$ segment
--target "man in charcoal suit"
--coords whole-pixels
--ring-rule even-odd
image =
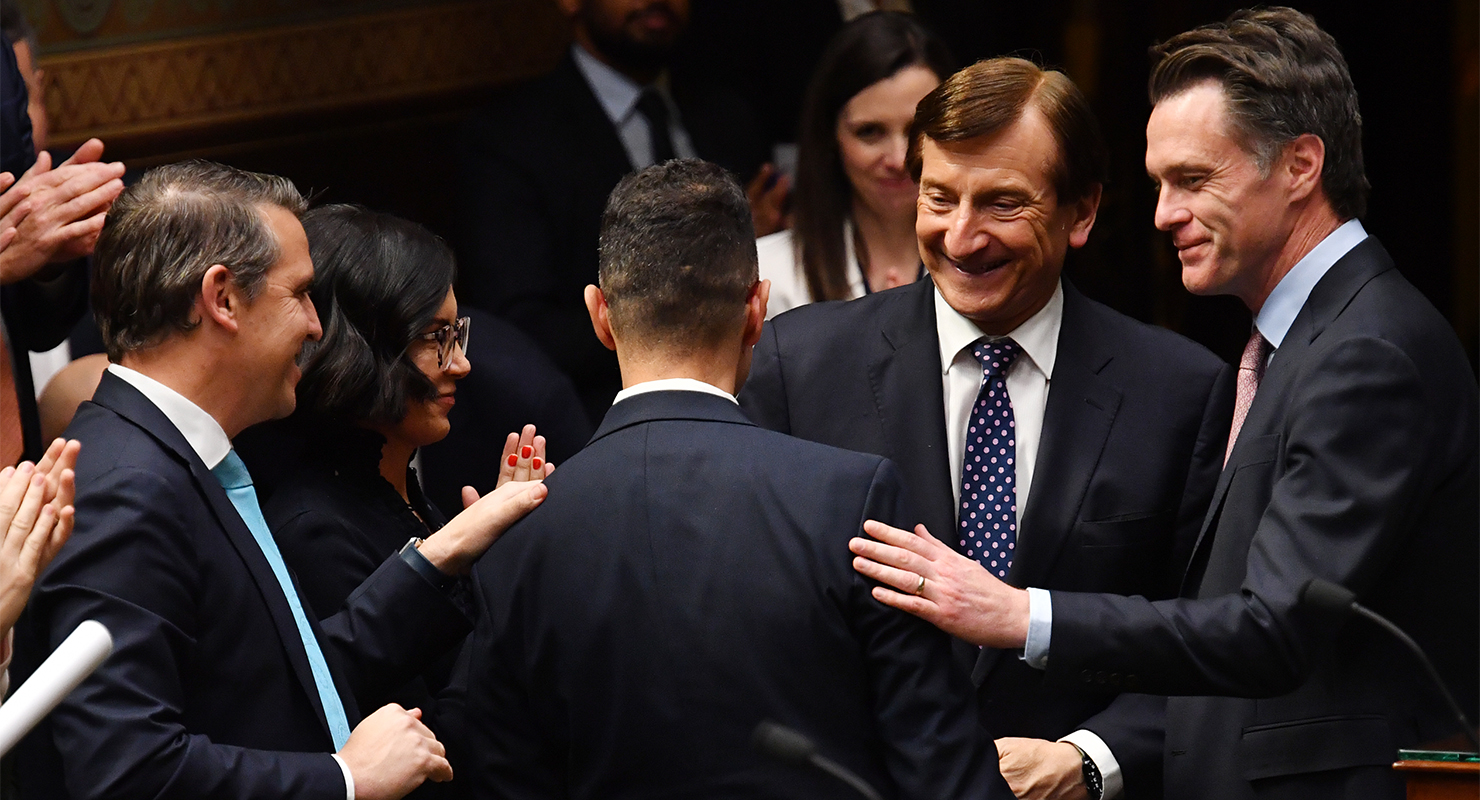
[[[474,569],[480,619],[464,653],[462,770],[477,797],[851,797],[854,790],[823,775],[767,760],[749,747],[751,732],[767,717],[801,730],[816,741],[823,755],[842,763],[891,797],[1008,798],[988,738],[968,701],[965,676],[949,668],[950,638],[871,599],[870,585],[850,569],[847,542],[869,514],[906,520],[896,469],[885,459],[821,446],[760,429],[746,419],[734,399],[762,325],[768,285],[758,281],[753,228],[744,193],[720,167],[701,161],[675,160],[630,175],[615,188],[602,220],[600,284],[585,291],[596,335],[619,355],[625,387],[588,446],[553,473],[548,501]]]
[[[760,425],[807,439],[886,456],[900,465],[915,518],[956,551],[1014,585],[1166,598],[1173,596],[1216,480],[1231,411],[1232,371],[1208,351],[1170,332],[1136,322],[1082,296],[1061,273],[1067,251],[1085,244],[1095,220],[1106,156],[1089,105],[1067,77],[1018,58],[980,61],[950,77],[917,106],[909,160],[920,186],[917,234],[930,279],[851,302],[814,304],[774,318],[763,334],[741,404]],[[1068,738],[1074,746],[1060,745],[1077,768],[1086,757],[1113,786],[1126,785],[1138,797],[1159,797],[1160,741],[1140,734],[1155,725],[1116,725],[1124,740],[1108,742],[1083,727],[1132,684],[1110,682],[1069,691],[1043,683],[1041,670],[1014,652],[959,642],[958,663],[977,683],[983,719],[1002,740],[1003,771],[1013,785],[1035,740]]]
[[[84,444],[77,466],[76,531],[39,582],[16,649],[31,669],[83,620],[97,619],[112,633],[114,653],[29,736],[18,762],[24,795],[51,798],[163,797],[397,799],[425,780],[451,778],[443,747],[419,721],[419,712],[387,705],[362,719],[356,699],[400,683],[423,666],[423,654],[444,651],[471,627],[447,590],[493,537],[543,496],[543,487],[526,484],[492,493],[435,535],[388,558],[335,616],[318,624],[303,602],[262,517],[250,477],[229,440],[247,426],[292,411],[299,349],[321,332],[309,293],[314,271],[299,216],[306,203],[289,181],[198,161],[159,167],[123,194],[111,210],[97,249],[93,301],[112,363],[90,403],[84,403],[66,434]]]
[[[1422,645],[1472,715],[1476,706],[1478,588],[1477,404],[1475,378],[1449,324],[1400,274],[1383,246],[1361,226],[1367,193],[1357,96],[1339,46],[1311,18],[1287,7],[1235,12],[1228,20],[1186,32],[1155,48],[1146,166],[1160,192],[1155,221],[1178,248],[1184,284],[1196,294],[1235,294],[1255,313],[1254,327],[1239,369],[1236,410],[1221,472],[1177,600],[1052,591],[1028,595],[954,559],[923,536],[875,528],[884,543],[856,542],[862,571],[908,589],[920,574],[952,585],[970,601],[888,594],[886,598],[975,643],[1023,648],[1046,665],[1044,681],[1066,687],[1134,680],[1142,691],[1173,695],[1165,703],[1165,789],[1168,798],[1402,798],[1403,780],[1390,767],[1398,751],[1454,733],[1456,724],[1411,653],[1367,621],[1344,621],[1301,599],[1315,577],[1338,584],[1406,630]],[[1067,792],[1083,792],[1078,771],[1058,769],[1045,757],[1041,778]]]

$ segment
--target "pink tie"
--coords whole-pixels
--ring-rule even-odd
[[[1236,379],[1236,399],[1233,419],[1225,455],[1225,466],[1241,430],[1265,370],[1266,363],[1273,348],[1255,327],[1252,332],[1241,357]]]

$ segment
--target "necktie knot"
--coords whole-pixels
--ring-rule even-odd
[[[1241,357],[1239,369],[1251,371],[1262,378],[1268,358],[1273,349],[1271,343],[1263,337],[1256,327],[1252,332]]]
[[[972,354],[981,365],[985,378],[989,380],[993,377],[1003,375],[1020,352],[1021,348],[1012,338],[1003,338],[997,340],[989,341],[985,340],[977,342],[973,347]]]
[[[251,476],[244,463],[235,450],[230,450],[225,458],[215,467],[211,471],[224,488],[228,490],[252,487],[253,483]]]

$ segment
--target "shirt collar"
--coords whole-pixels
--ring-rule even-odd
[[[599,60],[576,43],[572,48],[576,65],[595,95],[610,121],[619,126],[633,111],[644,88],[625,75]]]
[[[231,442],[217,420],[187,398],[165,385],[139,372],[117,364],[110,364],[107,370],[134,387],[162,412],[177,429],[208,468],[214,468],[224,459],[231,449]]]
[[[1275,349],[1280,346],[1300,309],[1304,306],[1313,288],[1335,263],[1369,236],[1358,220],[1353,218],[1340,226],[1326,237],[1301,259],[1277,284],[1256,316],[1255,324],[1262,335]]]
[[[617,394],[612,405],[637,395],[659,391],[691,391],[709,394],[724,398],[733,403],[737,402],[734,396],[715,386],[701,381],[689,378],[672,378],[643,382],[624,389]]]
[[[1051,379],[1055,361],[1063,311],[1063,295],[1061,280],[1045,306],[1008,334],[1046,377]],[[958,353],[964,348],[986,336],[976,323],[960,314],[946,302],[937,287],[934,292],[937,331],[942,373],[947,372]],[[1004,337],[986,337],[993,340]]]

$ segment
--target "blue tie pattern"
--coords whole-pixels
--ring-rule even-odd
[[[1021,349],[1013,340],[1005,338],[994,341],[982,341],[973,345],[973,354],[983,368],[983,380],[968,424],[963,461],[959,516],[960,545],[963,552],[983,565],[992,574],[1005,580],[1012,562],[1015,548],[1017,515],[1015,476],[1015,422],[1004,374]]]
[[[249,472],[233,449],[212,471],[253,536],[270,565],[290,608],[308,659],[316,687],[324,709],[336,750],[342,750],[350,735],[350,728],[341,698],[336,690],[324,655],[306,616],[301,602],[279,550],[262,514]]]

